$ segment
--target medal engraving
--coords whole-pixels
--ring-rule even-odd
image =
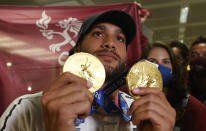
[[[88,62],[88,58],[85,59],[87,59],[85,64],[82,64],[81,67],[82,68],[80,72],[79,73],[81,77],[86,79],[87,80],[92,82],[92,84],[95,80],[94,77],[89,69],[91,65],[91,62]]]
[[[91,82],[94,85],[89,89],[92,93],[94,92],[101,88],[102,84],[103,85],[105,78],[105,70],[103,65],[98,58],[88,53],[87,53],[79,52],[81,53],[76,53],[68,58],[65,63],[63,67],[63,72],[67,72],[66,71],[70,72],[74,74]]]
[[[135,96],[130,92],[135,88],[142,87],[159,88],[162,90],[163,86],[163,82],[162,77],[160,72],[156,66],[150,62],[146,61],[141,61],[132,66],[132,67],[126,77],[126,80],[128,87],[130,95],[131,95],[136,98],[140,97],[139,96]]]

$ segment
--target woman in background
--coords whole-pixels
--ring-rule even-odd
[[[185,75],[183,69],[181,69],[181,67],[177,62],[171,50],[166,46],[160,43],[156,43],[148,46],[143,52],[142,58],[146,59],[154,63],[159,64],[160,64],[169,68],[172,70],[172,78],[167,85],[164,85],[164,89],[163,89],[166,95],[168,100],[172,106],[176,109],[177,114],[176,121],[176,126],[175,130],[188,131],[205,131],[206,129],[206,123],[205,125],[206,117],[206,109],[204,105],[198,100],[194,97],[187,93],[187,84],[185,81]]]

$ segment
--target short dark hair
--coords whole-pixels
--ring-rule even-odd
[[[206,43],[206,37],[200,36],[192,43],[192,44],[190,48],[190,49],[195,45],[202,43]]]
[[[189,55],[189,50],[186,45],[185,45],[182,43],[178,41],[172,41],[169,45],[169,47],[172,47],[170,48],[174,47],[178,48],[180,51],[181,55],[183,59],[187,59],[187,58]]]

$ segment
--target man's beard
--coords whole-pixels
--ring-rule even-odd
[[[127,62],[122,62],[122,63],[118,65],[119,66],[113,69],[113,68],[107,66],[106,68],[105,66],[106,76],[105,82],[108,83],[110,82],[120,75],[121,75],[121,74],[125,69],[125,63]]]
[[[89,53],[95,56],[96,56],[97,53],[102,52],[109,52],[114,54],[118,59],[118,63],[119,63],[117,67],[115,68],[114,68],[110,66],[104,66],[105,68],[106,76],[105,83],[109,83],[110,82],[120,75],[125,69],[126,65],[126,61],[121,61],[121,59],[119,55],[115,52],[111,50],[107,49],[99,50],[92,53],[88,51],[84,50],[81,48],[80,50],[83,52]]]

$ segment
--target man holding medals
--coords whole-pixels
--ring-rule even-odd
[[[70,56],[68,60],[70,59],[68,66],[64,66],[64,72],[60,76],[41,92],[33,95],[27,95],[16,99],[8,108],[2,116],[0,120],[0,127],[1,131],[44,131],[72,131],[76,130],[85,131],[107,131],[120,131],[133,130],[140,127],[142,130],[161,131],[172,131],[175,123],[176,112],[170,105],[162,91],[158,88],[131,88],[130,92],[132,96],[141,96],[136,99],[134,99],[129,95],[118,90],[118,89],[105,95],[104,88],[110,89],[109,85],[116,77],[121,75],[125,69],[127,47],[136,35],[136,25],[132,17],[123,11],[112,10],[94,15],[85,20],[80,30],[78,40],[76,46],[70,51],[75,55]],[[104,68],[100,68],[103,63]],[[105,81],[104,80],[104,75],[106,76]],[[94,92],[98,90],[100,92]],[[103,85],[97,84],[102,83]]]

